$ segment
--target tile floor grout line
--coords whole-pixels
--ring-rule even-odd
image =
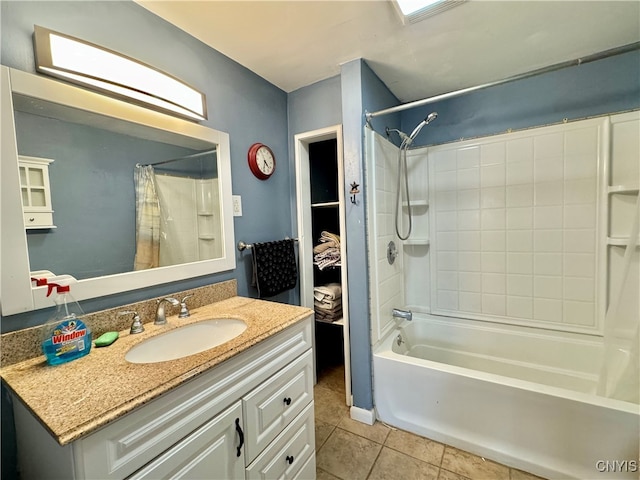
[[[369,480],[369,479],[374,468],[379,458],[383,448],[384,448],[384,445],[377,444],[381,446],[381,447],[377,455],[368,472],[366,478],[365,476],[365,480]]]
[[[338,426],[331,426],[332,428],[331,430],[322,443],[319,447],[317,445],[316,448],[316,452],[318,452],[322,446],[324,446],[329,438],[333,433],[337,427]],[[315,418],[314,421],[315,423]],[[326,423],[325,421],[324,423]],[[330,425],[329,423],[328,425]]]

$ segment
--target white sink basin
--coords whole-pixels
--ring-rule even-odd
[[[141,342],[130,349],[125,356],[126,361],[133,363],[154,363],[178,359],[204,351],[222,344],[238,336],[246,330],[247,326],[244,321],[236,319],[210,319],[187,325],[150,338]]]

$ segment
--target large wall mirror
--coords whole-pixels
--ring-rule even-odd
[[[1,264],[2,315],[9,315],[53,305],[43,288],[31,283],[33,272],[51,272],[56,275],[70,275],[79,281],[71,289],[78,300],[118,293],[235,268],[229,141],[226,133],[132,105],[37,75],[2,67],[2,166],[0,256]],[[24,184],[40,183],[39,172],[21,168],[21,159],[48,158],[48,173],[53,222],[46,228],[29,225],[29,215],[23,213],[23,206],[30,202]]]

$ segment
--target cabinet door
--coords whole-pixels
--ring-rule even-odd
[[[156,479],[160,478],[183,479],[213,479],[228,480],[244,478],[244,451],[242,447],[244,440],[244,433],[239,429],[243,424],[241,401],[239,401],[231,407],[205,424],[137,472],[128,478],[133,479]]]

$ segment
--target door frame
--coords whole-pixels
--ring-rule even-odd
[[[335,139],[337,143],[339,218],[340,230],[341,258],[346,259],[347,250],[346,245],[346,226],[343,147],[342,126],[340,124],[294,135],[296,183],[297,234],[299,241],[300,285],[300,305],[314,309],[313,285],[313,243],[311,221],[311,202],[309,156],[309,145],[317,142]],[[343,317],[344,323],[343,327],[345,376],[346,405],[352,406],[350,355],[349,315],[347,262],[343,260],[341,268],[341,280]],[[314,338],[314,349],[316,348]]]

